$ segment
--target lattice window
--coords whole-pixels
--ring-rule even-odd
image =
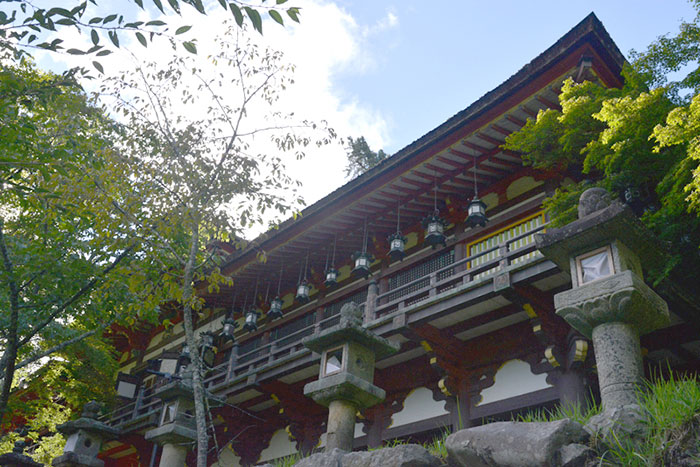
[[[544,222],[544,217],[543,213],[539,213],[532,217],[494,233],[489,236],[469,245],[468,250],[468,255],[472,256],[503,244],[515,237],[533,230],[541,226]],[[470,262],[470,267],[475,268],[499,257],[499,251],[496,249],[488,253],[475,259]],[[509,244],[509,250],[512,251],[530,244],[534,243],[534,233]],[[530,258],[539,252],[535,251],[515,259],[512,263],[512,265]],[[488,270],[476,275],[473,279],[478,279],[494,272],[498,265]]]
[[[323,318],[325,319],[335,315],[339,313],[343,305],[347,303],[353,302],[361,306],[365,304],[367,297],[367,288],[364,289],[350,296],[326,306],[323,313]]]
[[[388,290],[390,291],[423,277],[423,279],[410,286],[388,295],[386,301],[392,301],[429,285],[429,274],[450,265],[454,263],[454,251],[453,249],[431,258],[413,267],[399,272],[393,276],[389,278]],[[451,269],[439,273],[437,279],[438,281],[450,276],[455,272]]]

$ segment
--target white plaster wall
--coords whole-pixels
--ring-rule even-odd
[[[211,467],[241,467],[240,458],[235,453],[232,449],[230,443],[222,452],[217,462],[213,463]]]
[[[449,413],[445,408],[445,401],[433,401],[432,391],[425,387],[419,387],[410,393],[405,400],[401,411],[393,415],[391,427],[394,427],[408,424],[442,415]]]
[[[258,463],[262,462],[288,456],[297,452],[294,442],[290,440],[286,429],[280,429],[274,433],[267,448],[262,451]]]
[[[531,372],[529,364],[519,359],[515,359],[506,362],[497,372],[494,378],[494,385],[481,391],[480,395],[481,399],[477,406],[494,402],[548,388],[552,386],[546,382],[546,374],[535,375]]]

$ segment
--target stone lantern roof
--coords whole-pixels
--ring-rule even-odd
[[[592,188],[582,193],[578,208],[578,219],[560,228],[549,229],[546,233],[535,235],[536,246],[546,257],[556,263],[562,271],[568,272],[572,253],[595,244],[604,244],[617,239],[640,258],[643,269],[648,270],[662,266],[665,256],[663,245],[641,222],[629,207],[618,201],[610,199],[610,194],[602,188]]]
[[[392,355],[398,351],[400,345],[379,336],[362,326],[362,310],[355,304],[345,304],[340,311],[340,322],[336,325],[329,328],[316,335],[305,338],[302,342],[306,347],[315,352],[320,353],[328,349],[346,342],[355,342],[369,349],[374,352],[376,360]]]

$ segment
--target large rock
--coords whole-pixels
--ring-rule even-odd
[[[564,446],[560,449],[561,457],[561,467],[585,467],[587,463],[595,458],[595,452],[589,446],[575,443]]]
[[[569,419],[564,419],[553,422],[498,422],[458,431],[447,438],[446,446],[451,464],[468,467],[510,466],[515,467],[538,466],[561,466],[561,447],[572,443],[585,442],[588,438],[588,434],[580,424]]]
[[[328,453],[319,453],[303,459],[298,462],[294,467],[436,467],[442,465],[438,459],[430,454],[423,446],[408,444],[390,448],[379,449],[375,451],[346,453],[336,448]]]

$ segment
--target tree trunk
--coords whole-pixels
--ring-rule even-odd
[[[183,305],[183,322],[185,330],[187,344],[189,348],[193,367],[193,377],[192,381],[194,396],[196,425],[197,429],[197,467],[207,467],[208,433],[206,422],[206,410],[204,390],[202,379],[202,365],[194,333],[192,311],[193,285],[193,276],[199,244],[199,226],[197,222],[193,222],[189,256],[185,265],[184,272],[182,301]]]
[[[5,364],[5,368],[4,379],[0,393],[0,425],[1,425],[6,411],[15,370],[15,366],[17,355],[17,338],[19,307],[19,292],[14,275],[13,265],[7,249],[4,234],[4,222],[0,218],[0,255],[2,259],[3,268],[7,273],[10,301],[10,318],[7,333],[7,346],[3,355],[2,360]]]

